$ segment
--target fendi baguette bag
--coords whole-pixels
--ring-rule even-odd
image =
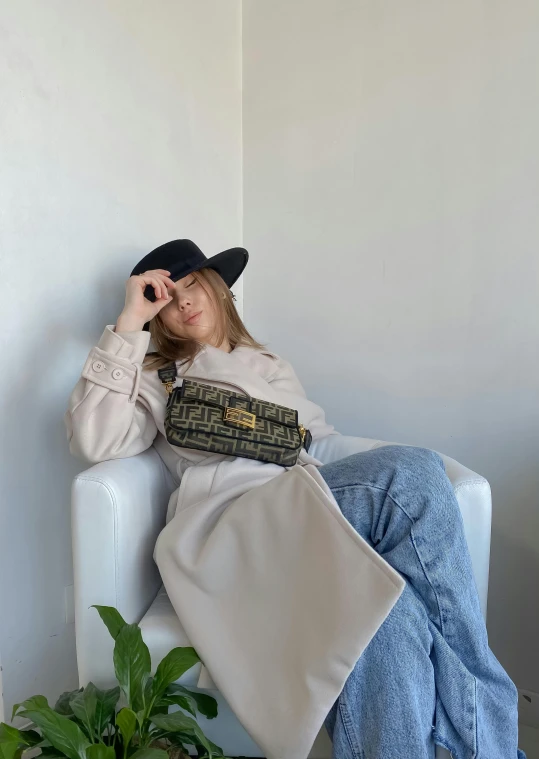
[[[310,432],[298,422],[297,410],[245,395],[239,394],[184,377],[181,386],[173,386],[177,376],[176,363],[158,370],[158,375],[168,394],[165,416],[165,428],[167,441],[173,445],[246,458],[287,466],[296,464],[301,448],[308,450],[312,439]]]

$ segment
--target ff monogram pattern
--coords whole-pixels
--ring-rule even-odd
[[[177,446],[254,459],[284,466],[294,466],[304,441],[301,433],[296,410],[218,388],[186,378],[180,387],[171,387],[176,375],[176,366],[157,371],[169,394],[165,416],[165,431],[168,442]],[[237,409],[241,412],[238,419],[226,419],[228,409]],[[244,418],[252,427],[240,423]],[[306,430],[306,443],[311,437]],[[233,411],[229,416],[237,416]]]

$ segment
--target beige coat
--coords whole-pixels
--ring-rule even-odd
[[[325,718],[360,655],[397,600],[405,584],[401,577],[365,542],[344,517],[318,469],[321,463],[303,451],[297,465],[292,468],[170,446],[164,436],[164,417],[167,395],[155,371],[140,371],[151,335],[145,331],[116,333],[113,325],[107,325],[96,347],[90,351],[64,417],[71,453],[91,463],[135,455],[154,443],[179,484],[170,499],[166,524],[157,541],[154,554],[168,595],[189,638],[204,663],[198,686],[207,687],[213,680],[249,734],[269,759],[306,759]],[[269,351],[238,347],[229,354],[206,345],[183,375],[298,409],[299,419],[316,439],[338,432],[326,423],[323,410],[308,399],[290,364]]]

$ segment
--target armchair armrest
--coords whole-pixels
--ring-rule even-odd
[[[489,571],[492,508],[490,487],[487,480],[448,456],[440,453],[445,465],[446,472],[454,488],[463,518],[465,534],[472,562],[474,575],[484,617],[486,618]],[[400,443],[392,443],[366,438],[342,435],[329,435],[313,442],[309,450],[310,454],[324,463],[329,463],[352,454],[390,445],[400,445]]]
[[[166,510],[171,493],[176,489],[176,484],[154,446],[135,456],[99,462],[75,477],[72,486],[72,526],[77,654],[80,683],[85,684],[90,678],[98,685],[109,685],[113,641],[95,609],[89,608],[94,604],[115,606],[128,622],[139,622],[155,597],[161,584],[159,572],[153,560],[153,551],[157,537],[165,523]]]

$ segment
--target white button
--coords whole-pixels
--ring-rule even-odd
[[[105,368],[105,364],[101,361],[97,360],[93,362],[92,367],[96,372],[102,372]]]
[[[122,370],[118,369],[114,369],[112,372],[112,377],[117,380],[118,380],[124,377],[124,374]]]

